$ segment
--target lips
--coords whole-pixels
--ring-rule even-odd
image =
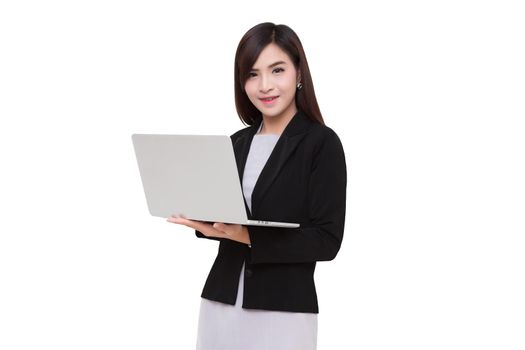
[[[271,103],[276,100],[279,96],[269,96],[271,97],[259,98],[263,103]]]

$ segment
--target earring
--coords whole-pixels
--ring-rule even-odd
[[[297,90],[301,90],[303,86],[301,82],[297,83],[296,88],[297,86]]]

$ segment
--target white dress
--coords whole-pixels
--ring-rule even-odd
[[[197,342],[197,350],[315,350],[317,346],[317,313],[305,313],[247,309],[242,308],[244,277],[244,263],[240,275],[237,297],[235,305],[231,305],[202,298],[199,318]],[[251,195],[257,179],[279,138],[279,135],[266,134],[262,135],[256,134],[253,139],[247,159],[243,176],[243,192],[248,206],[251,211]]]

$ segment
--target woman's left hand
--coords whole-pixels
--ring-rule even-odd
[[[235,224],[214,223],[213,225],[198,221],[191,220],[173,216],[173,215],[166,220],[169,222],[184,225],[199,231],[206,236],[211,237],[215,237],[228,239],[240,242],[248,245],[251,243],[247,228],[246,226]]]

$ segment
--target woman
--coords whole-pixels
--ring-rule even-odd
[[[238,45],[235,60],[235,95],[237,111],[242,121],[250,126],[231,135],[249,219],[300,223],[300,228],[281,228],[198,222],[172,216],[168,221],[194,228],[198,237],[220,240],[219,251],[203,290],[199,322],[197,349],[238,349],[305,350],[316,349],[318,304],[313,277],[316,261],[332,260],[339,250],[343,236],[346,194],[346,168],[343,148],[335,132],[325,126],[315,96],[314,89],[307,62],[300,40],[292,29],[284,25],[261,23],[248,31]]]

